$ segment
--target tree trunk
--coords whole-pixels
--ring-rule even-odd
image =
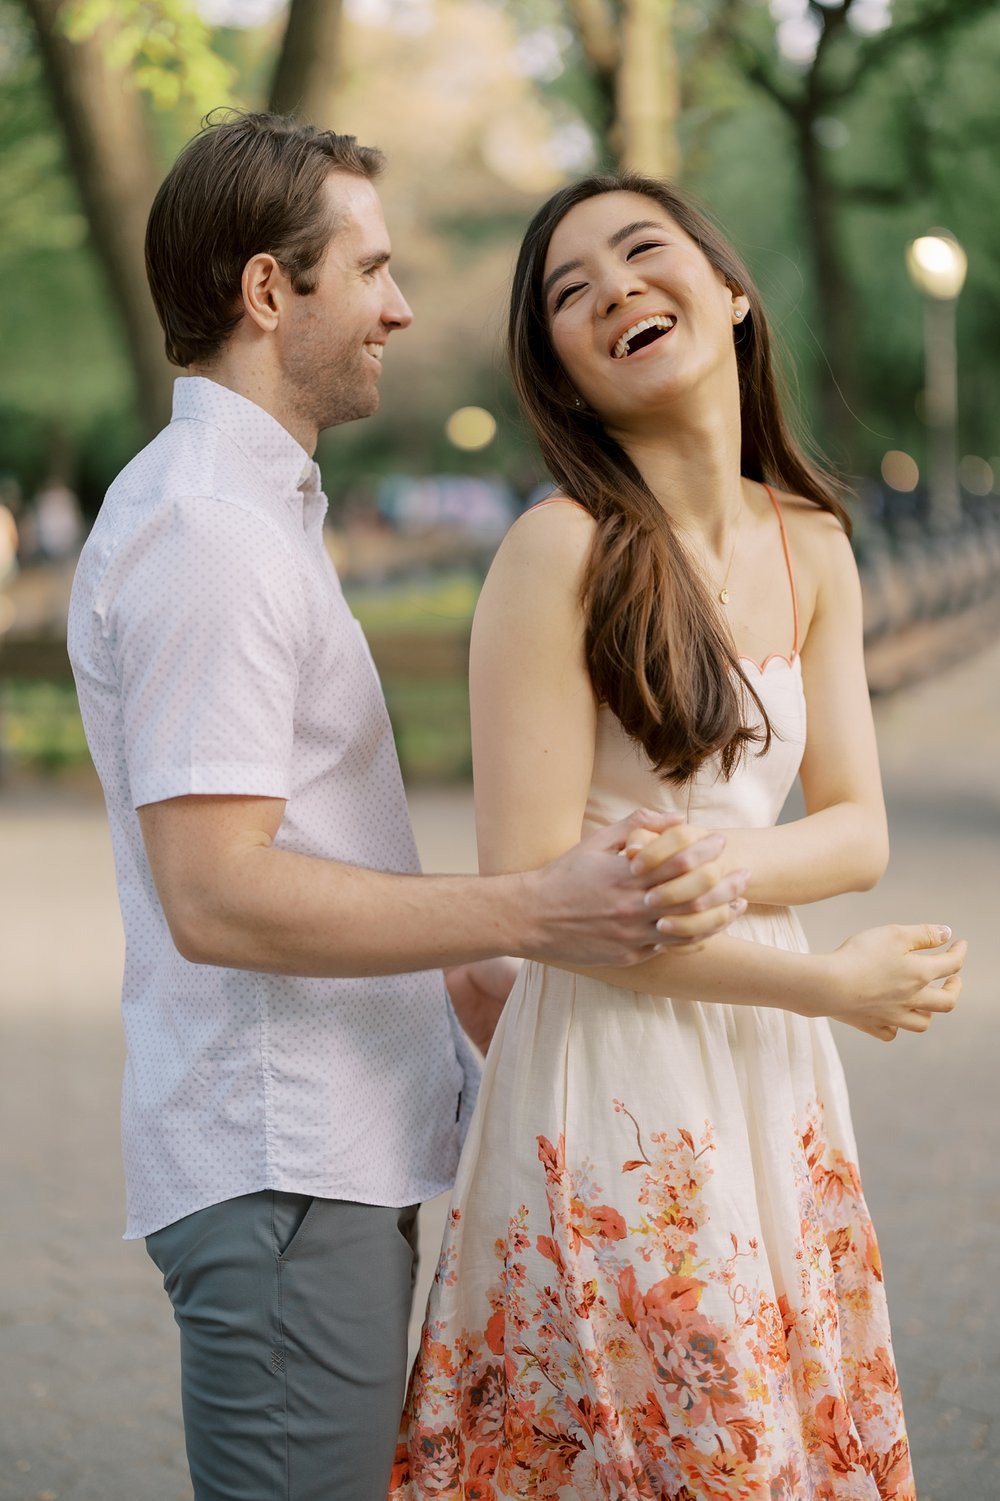
[[[679,98],[676,57],[673,44],[672,25],[675,0],[623,0],[621,50],[617,79],[617,125],[620,141],[621,166],[654,177],[677,177],[681,165],[676,132]]]
[[[144,270],[144,241],[147,216],[160,176],[153,154],[140,97],[126,71],[111,69],[104,58],[114,23],[107,23],[86,41],[72,42],[58,29],[59,0],[24,0],[34,27],[45,73],[97,256],[106,274],[113,303],[120,316],[135,377],[137,402],[145,429],[152,435],[169,419],[173,376],[164,353],[162,331],[149,293]]]
[[[819,338],[825,360],[821,381],[822,441],[837,464],[851,464],[856,416],[855,356],[857,347],[856,298],[846,267],[841,241],[841,213],[836,189],[829,178],[822,148],[814,134],[812,114],[804,112],[797,125],[796,140],[804,192],[804,219],[815,271],[815,284],[819,321]]]
[[[598,117],[590,121],[600,140],[599,170],[616,170],[621,164],[621,141],[617,121],[617,84],[621,55],[620,30],[607,0],[567,0],[567,11],[574,24],[594,84]]]
[[[333,110],[341,58],[342,0],[292,0],[282,47],[273,80],[269,108],[276,113],[293,115],[322,129],[334,129]]]

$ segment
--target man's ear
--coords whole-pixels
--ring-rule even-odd
[[[278,325],[283,303],[290,289],[286,275],[274,257],[268,253],[259,253],[251,258],[244,268],[241,280],[241,292],[244,309],[248,317],[264,332],[274,332]]]

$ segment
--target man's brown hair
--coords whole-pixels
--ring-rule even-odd
[[[336,228],[320,192],[329,172],[338,170],[375,180],[385,163],[380,150],[359,145],[355,137],[317,130],[290,117],[261,113],[214,111],[177,159],[157,193],[148,220],[145,245],[146,269],[153,300],[164,331],[167,357],[179,367],[210,360],[219,353],[242,316],[240,290],[243,267],[257,253],[271,253],[288,276],[296,293],[308,294],[316,289],[315,270]]]

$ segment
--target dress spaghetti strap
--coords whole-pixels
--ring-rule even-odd
[[[553,495],[544,498],[531,505],[522,515],[526,515],[543,507],[554,504],[569,504],[583,511],[587,514],[592,514],[582,504],[568,497],[559,495]]]
[[[799,653],[799,635],[800,629],[797,593],[789,543],[781,506],[771,488],[765,482],[764,487],[769,497],[778,519],[780,530],[783,550],[790,587],[793,615],[794,640],[791,661],[795,660]]]

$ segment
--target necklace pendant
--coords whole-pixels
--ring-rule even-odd
[[[729,602],[729,593],[727,587],[723,586],[719,592],[719,601],[725,606],[727,606]]]

